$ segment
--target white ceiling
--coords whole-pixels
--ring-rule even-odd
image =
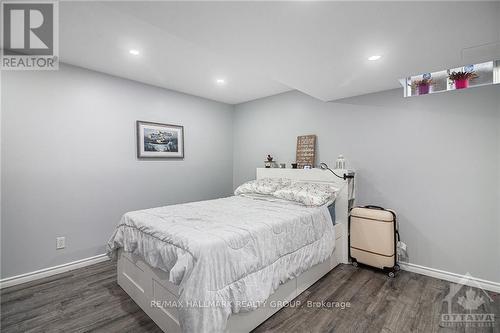
[[[494,45],[500,41],[500,2],[225,2],[60,2],[60,55],[63,62],[142,82],[228,103],[235,104],[295,89],[325,101],[369,93],[399,87],[398,79],[407,75],[459,66],[468,63],[492,60],[491,50],[499,50]],[[373,54],[383,55],[380,60],[371,62],[366,59]],[[228,83],[222,87],[215,84],[216,78],[224,78]],[[131,56],[128,49],[139,49],[140,56]]]

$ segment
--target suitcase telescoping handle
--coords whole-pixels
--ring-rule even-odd
[[[365,208],[372,209],[385,210],[384,208],[379,206],[373,205],[367,205],[363,207]]]

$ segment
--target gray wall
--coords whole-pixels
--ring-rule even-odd
[[[232,188],[232,106],[68,66],[61,66],[61,70],[48,72],[2,72],[2,138],[1,166],[2,190],[1,277],[7,277],[104,253],[105,245],[121,215],[127,211],[176,203],[206,199],[230,195]],[[141,120],[179,124],[185,126],[185,160],[136,160],[135,120]],[[55,250],[56,236],[66,236],[66,250]]]
[[[280,161],[289,163],[294,159],[296,135],[318,134],[318,160],[333,164],[338,153],[343,153],[357,172],[358,204],[376,203],[397,209],[401,224],[402,237],[409,246],[410,262],[461,274],[467,272],[489,280],[500,281],[500,192],[500,87],[486,87],[403,100],[399,90],[367,95],[335,102],[325,103],[298,92],[290,92],[239,105],[235,107],[73,67],[63,66],[56,72],[2,72],[1,171],[2,186],[1,277],[7,277],[104,253],[104,245],[122,214],[131,210],[229,195],[233,186],[255,177],[255,168],[261,165],[265,155],[270,152]],[[186,157],[183,161],[137,160],[135,156],[135,120],[147,120],[185,125],[186,135]],[[66,250],[55,250],[56,236],[67,236]]]
[[[325,103],[298,92],[290,92],[242,104],[236,106],[234,124],[234,186],[255,177],[255,168],[262,166],[265,155],[270,153],[280,162],[290,162],[295,159],[296,135],[314,134],[318,136],[317,159],[333,165],[337,155],[343,153],[357,173],[357,204],[376,204],[397,209],[402,238],[408,244],[411,263],[461,274],[469,272],[474,276],[500,282],[500,213],[498,209],[500,198],[499,188],[500,150],[500,86],[490,86],[461,91],[403,99],[401,90],[388,91],[334,102]]]

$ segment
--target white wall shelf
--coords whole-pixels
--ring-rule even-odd
[[[455,68],[429,73],[425,73],[408,77],[400,80],[401,84],[403,85],[404,97],[418,96],[456,90],[466,89],[476,87],[500,83],[500,59],[492,61]],[[467,81],[467,86],[462,88],[448,77],[450,73],[459,71],[466,72],[474,72],[478,76]]]

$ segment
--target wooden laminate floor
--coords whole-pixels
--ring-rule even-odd
[[[454,284],[408,272],[402,272],[393,280],[380,273],[371,269],[340,265],[303,293],[289,306],[281,310],[257,328],[254,332],[434,332],[500,332],[500,296],[494,293],[462,287],[452,299],[451,313],[467,313],[459,303],[479,308],[472,313],[495,314],[494,327],[477,327],[481,323],[475,323],[475,327],[454,326],[442,328],[441,315],[449,312],[447,303],[443,301]],[[105,262],[55,276],[1,290],[1,332],[161,332],[151,319],[139,308],[116,283],[116,264]]]

